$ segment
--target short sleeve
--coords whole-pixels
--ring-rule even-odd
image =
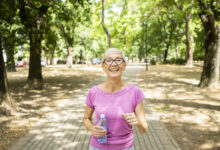
[[[94,109],[94,103],[93,105],[94,99],[93,101],[94,97],[94,93],[92,89],[90,89],[86,98],[85,103],[87,106],[93,109]]]
[[[135,103],[135,107],[143,100],[145,96],[144,95],[142,91],[138,88],[136,88],[136,94],[135,92],[136,96]]]

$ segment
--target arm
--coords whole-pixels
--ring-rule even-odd
[[[139,133],[143,133],[147,132],[148,128],[147,122],[146,121],[144,109],[143,105],[143,101],[142,101],[136,106],[135,111],[135,112],[138,122],[137,127],[139,131]]]
[[[86,106],[83,119],[84,126],[85,126],[91,133],[94,127],[94,125],[92,123],[92,116],[94,111],[95,110],[91,108],[87,106]]]
[[[83,119],[83,122],[86,128],[96,137],[103,137],[106,133],[106,132],[102,127],[98,126],[94,126],[92,123],[92,116],[94,112],[94,109],[90,108],[91,107],[86,106]]]
[[[143,105],[143,101],[142,101],[136,106],[135,111],[135,113],[132,113],[122,114],[123,118],[124,117],[128,124],[137,126],[139,133],[143,133],[147,132],[148,128],[147,122],[146,122],[144,110]]]

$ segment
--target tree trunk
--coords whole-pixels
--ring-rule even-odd
[[[6,115],[10,115],[10,111],[11,109],[12,111],[15,106],[14,102],[10,94],[8,83],[6,70],[5,68],[5,64],[3,56],[2,38],[0,36],[0,105],[6,108],[2,109],[4,108],[0,107],[1,114]],[[6,109],[10,109],[8,110]]]
[[[193,56],[194,48],[190,47],[192,46],[190,37],[189,24],[191,18],[192,17],[189,16],[185,17],[185,28],[186,44],[187,49],[186,54],[186,66],[188,67],[192,67],[193,65]],[[193,38],[192,35],[191,37]]]
[[[185,15],[185,30],[186,42],[186,46],[187,48],[185,57],[186,59],[186,66],[191,67],[193,66],[193,58],[194,48],[191,48],[192,45],[191,45],[189,27],[189,23],[191,18],[191,14],[192,8],[191,6],[191,9],[185,13],[184,13]],[[177,4],[178,3],[174,2],[176,7],[183,12],[184,12],[185,12],[182,6]],[[193,1],[191,1],[192,6],[193,6]]]
[[[146,42],[145,51],[145,60],[146,62],[145,71],[148,71],[148,45],[147,36],[146,39],[145,44]]]
[[[50,61],[50,65],[54,65],[54,50],[53,50],[49,53],[51,53]]]
[[[26,87],[41,89],[43,88],[43,80],[42,76],[41,59],[41,49],[42,33],[43,35],[42,28],[42,24],[44,17],[47,13],[49,6],[48,4],[41,2],[38,4],[43,4],[38,8],[30,4],[33,2],[28,2],[24,0],[20,0],[18,1],[19,5],[19,15],[22,22],[29,36],[30,44],[30,51],[29,70],[28,78],[27,80]],[[30,13],[30,10],[33,10],[31,9],[35,10],[35,14]],[[30,9],[26,9],[27,8],[28,8]]]
[[[111,46],[111,37],[106,27],[105,26],[104,22],[105,12],[105,3],[104,5],[105,0],[102,0],[102,22],[101,22],[105,33],[107,37],[108,41],[108,43],[109,49]]]
[[[121,13],[121,17],[124,17],[124,15],[127,10],[127,0],[124,0],[124,3],[123,8]],[[123,29],[123,43],[125,46],[127,42],[126,33],[126,25]]]
[[[3,41],[4,39],[3,43],[6,54],[7,60],[7,64],[6,62],[7,66],[7,71],[10,72],[16,72],[14,57],[14,48],[15,46],[13,38],[15,37],[12,37],[16,35],[15,34],[14,32],[11,37],[10,35],[8,38],[4,38]]]
[[[177,59],[179,58],[178,54],[179,52],[179,47],[178,43],[180,35],[179,30],[177,30],[177,39],[175,41],[175,50],[176,62],[177,64]],[[180,28],[180,27],[179,26],[179,28]]]
[[[79,64],[83,64],[83,52],[84,51],[80,50],[79,59]]]
[[[74,36],[70,37],[68,37],[66,33],[63,25],[60,25],[60,28],[63,34],[67,48],[67,57],[66,66],[69,68],[71,68],[73,63],[72,57],[72,53],[73,47],[72,47],[74,40]],[[74,28],[73,26],[72,32],[74,35]]]
[[[219,69],[220,49],[220,25],[216,23],[216,21],[214,15],[210,14],[200,14],[200,17],[203,23],[203,25],[205,29],[205,33],[206,37],[205,42],[205,56],[204,61],[203,70],[200,81],[199,85],[200,87],[204,87],[217,88],[219,85]]]
[[[178,58],[178,46],[176,41],[175,46],[175,55],[177,61]]]
[[[72,68],[72,62],[73,64],[72,57],[72,48],[73,50],[72,46],[68,45],[67,47],[68,49],[68,53],[67,60],[66,64],[68,68]]]
[[[42,38],[39,27],[36,28],[30,31],[29,35],[30,41],[30,54],[29,69],[29,73],[27,82],[27,86],[32,88],[41,89],[43,88],[42,68],[41,65],[41,40]],[[36,25],[39,26],[40,24]]]
[[[3,55],[2,40],[1,36],[0,39],[0,69],[1,67],[0,72],[0,99],[1,97],[0,101],[0,105],[7,96],[9,92],[8,87],[7,75],[5,69],[5,63]]]
[[[167,58],[169,46],[171,44],[167,43],[166,44],[166,49],[165,49],[163,62],[166,63],[167,62]]]
[[[164,55],[164,60],[163,60],[165,64],[167,61],[168,51],[172,41],[173,30],[173,26],[171,24],[171,28],[169,37],[169,41],[167,42],[166,43],[166,47]],[[165,28],[164,27],[164,29],[165,29]]]

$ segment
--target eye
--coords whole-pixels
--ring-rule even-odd
[[[123,60],[121,58],[117,58],[119,59],[116,59],[117,64],[118,63],[122,63]]]
[[[105,62],[107,63],[111,63],[113,61],[110,59],[106,59]]]

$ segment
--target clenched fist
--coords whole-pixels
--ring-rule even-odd
[[[125,113],[121,114],[127,122],[129,125],[138,125],[138,120],[135,114],[136,113],[128,113],[124,114]]]

